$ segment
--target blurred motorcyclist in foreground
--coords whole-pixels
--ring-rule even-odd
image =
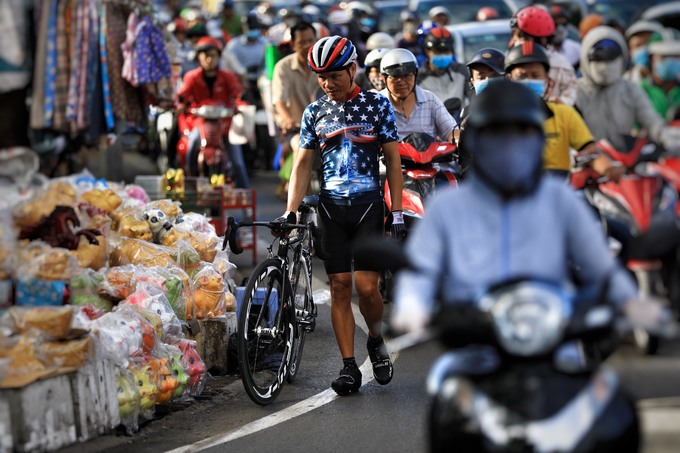
[[[473,176],[457,189],[440,192],[428,205],[428,215],[419,222],[407,242],[407,252],[414,268],[400,273],[396,289],[396,304],[392,316],[393,327],[402,331],[420,330],[426,326],[436,308],[434,302],[440,294],[443,302],[473,300],[480,290],[496,282],[529,275],[550,281],[565,282],[574,278],[579,284],[586,285],[602,283],[610,279],[608,299],[621,306],[636,298],[637,291],[631,278],[610,255],[600,227],[589,210],[568,187],[543,173],[542,151],[545,139],[543,131],[545,111],[538,96],[529,87],[507,80],[491,83],[472,103],[467,132],[466,144],[474,149]]]

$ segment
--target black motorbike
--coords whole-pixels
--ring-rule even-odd
[[[392,352],[422,341],[409,341],[406,337],[422,335],[427,339],[435,338],[448,349],[433,365],[427,379],[427,389],[430,396],[429,432],[430,452],[637,452],[640,448],[640,429],[635,404],[622,388],[616,373],[601,364],[615,349],[621,320],[614,306],[604,301],[607,288],[585,288],[576,292],[560,284],[529,277],[504,281],[485,289],[477,300],[441,303],[432,325],[424,331],[403,335],[390,342]],[[402,252],[392,244],[369,245],[355,244],[355,252],[374,257],[374,264],[396,270],[411,266]]]

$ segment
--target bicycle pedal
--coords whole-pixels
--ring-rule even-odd
[[[299,324],[302,325],[306,332],[310,333],[314,331],[315,330],[316,322],[316,318],[311,315],[306,318],[299,321]]]

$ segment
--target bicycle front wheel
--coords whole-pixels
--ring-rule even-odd
[[[256,404],[265,405],[272,403],[280,392],[287,374],[293,345],[295,320],[291,308],[290,290],[284,291],[285,282],[280,261],[272,258],[259,263],[252,273],[246,286],[239,310],[238,339],[239,364],[242,381],[249,396]]]
[[[292,353],[292,357],[287,377],[287,381],[292,384],[298,373],[307,332],[311,331],[315,322],[312,303],[311,285],[308,259],[304,254],[299,253],[293,265],[292,280],[292,291],[296,317],[294,346]]]

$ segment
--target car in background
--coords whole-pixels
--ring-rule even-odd
[[[402,26],[400,18],[400,13],[408,8],[408,0],[379,0],[372,3],[373,7],[377,13],[377,30],[383,32],[394,35],[402,31]]]
[[[633,1],[629,0],[587,0],[589,7],[587,12],[603,15],[604,17],[621,20],[623,25],[627,27],[639,18],[643,11],[653,6],[665,3],[669,3],[668,0],[637,0]]]
[[[506,53],[511,36],[511,31],[508,19],[498,19],[484,22],[472,22],[450,25],[446,27],[452,35],[454,40],[454,53],[459,63],[465,63],[471,60],[475,53],[484,48],[494,48]]]
[[[680,1],[670,1],[672,2],[665,3],[650,7],[641,14],[640,18],[648,20],[656,20],[663,24],[666,27],[672,27],[680,30]]]
[[[421,20],[425,20],[429,19],[428,13],[434,6],[442,6],[448,9],[452,15],[449,19],[449,24],[455,24],[475,21],[477,13],[482,7],[493,7],[499,14],[499,18],[511,18],[513,10],[505,0],[409,0],[409,8],[417,13]]]

